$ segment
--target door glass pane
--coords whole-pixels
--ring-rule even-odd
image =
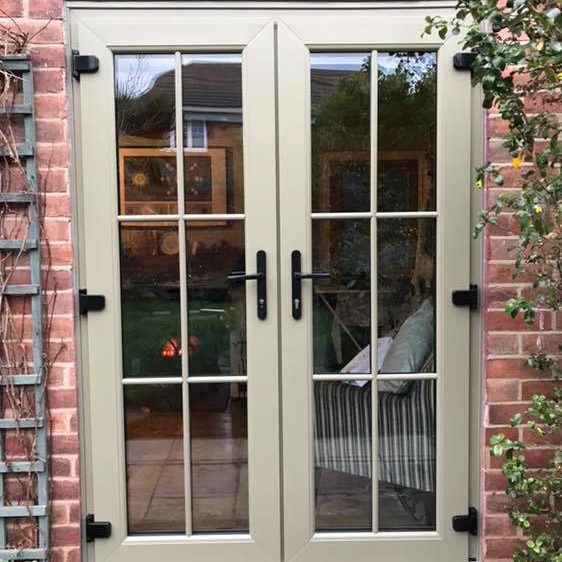
[[[423,372],[427,361],[434,362],[435,348],[435,264],[436,240],[435,219],[428,218],[416,219],[379,219],[377,223],[378,269],[378,324],[379,342],[385,343],[386,353],[379,359],[378,372],[387,374]]]
[[[115,95],[119,177],[118,176],[120,214],[172,214],[177,212],[177,189],[175,155],[175,131],[174,54],[121,54],[115,56]]]
[[[245,383],[222,383],[220,384],[191,384],[190,386],[192,490],[192,524],[194,532],[248,532],[249,527],[248,510],[248,462],[247,439],[247,391]]]
[[[311,61],[312,205],[313,212],[337,212],[370,211],[370,53],[313,53],[310,57]]]
[[[182,416],[182,389],[180,384],[164,384],[160,385],[128,385],[124,387],[124,399],[126,442],[128,527],[129,534],[155,533],[184,533],[185,527],[184,471]]]
[[[384,531],[435,531],[436,439],[435,410],[435,380],[414,380],[399,389],[397,385],[387,391],[381,391],[378,398],[379,474],[379,530]],[[399,383],[404,381],[389,381]]]
[[[181,372],[179,265],[178,230],[174,223],[128,223],[120,225],[121,287],[123,364],[123,377],[179,376]]]
[[[372,432],[371,385],[369,381],[337,381],[333,382],[317,381],[314,385],[315,415],[314,444],[315,466],[315,514],[317,531],[340,530],[371,530],[372,512],[372,500],[371,457],[372,453],[371,436]]]
[[[370,223],[368,219],[314,219],[312,225],[312,253],[313,271],[330,272],[330,279],[313,281],[313,328],[314,350],[314,373],[370,373],[370,280]]]
[[[378,73],[377,192],[377,211],[410,211],[435,209],[436,86],[436,69],[437,57],[435,52],[377,52]]]
[[[226,279],[232,272],[245,270],[245,254],[244,225],[243,221],[234,221],[192,222],[187,229],[188,308],[189,340],[189,376],[246,375],[246,311],[245,300],[246,290],[245,283],[232,283]]]
[[[182,62],[185,180],[185,204],[187,213],[206,214],[244,213],[242,126],[242,67],[240,54],[202,54],[198,55],[183,55]]]

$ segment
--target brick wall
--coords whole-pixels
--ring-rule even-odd
[[[71,209],[68,170],[69,154],[68,109],[65,88],[64,32],[62,0],[2,0],[2,9],[24,29],[36,30],[50,21],[49,25],[33,41],[31,47],[36,93],[35,105],[37,122],[39,178],[45,201],[45,231],[50,241],[52,253],[52,272],[48,289],[57,293],[54,321],[52,350],[56,357],[49,379],[49,402],[52,419],[51,443],[53,484],[52,489],[53,561],[74,562],[80,559],[80,505],[77,388],[73,324]],[[532,393],[545,390],[548,383],[531,370],[522,366],[525,353],[538,347],[551,352],[561,340],[562,316],[548,312],[540,316],[538,325],[529,327],[518,320],[511,320],[502,310],[506,298],[525,292],[525,279],[512,281],[509,248],[514,238],[499,229],[490,229],[485,238],[484,324],[485,328],[485,442],[493,434],[500,431],[515,436],[521,431],[508,427],[509,418],[522,408]],[[483,461],[482,528],[482,551],[485,562],[508,561],[518,540],[505,512],[506,498],[503,492],[505,484],[497,461],[491,460],[484,443]],[[489,114],[487,144],[490,161],[505,163],[505,187],[487,186],[487,194],[490,200],[503,190],[517,189],[516,175],[511,168],[510,157],[499,148],[501,134],[505,133],[505,126],[495,114]],[[539,465],[549,451],[537,448],[528,453],[527,459]],[[0,16],[0,24],[10,25],[8,18]],[[510,226],[510,217],[504,216],[503,225]]]
[[[35,32],[48,23],[47,27],[32,40],[30,50],[34,71],[38,177],[44,203],[45,231],[51,246],[51,270],[47,287],[50,300],[56,292],[50,350],[55,360],[49,378],[48,398],[51,415],[52,431],[50,440],[52,479],[51,491],[52,505],[52,532],[53,560],[57,562],[75,562],[80,560],[80,510],[78,410],[74,340],[74,322],[71,222],[71,204],[69,188],[69,152],[68,111],[66,94],[63,13],[62,0],[1,0],[0,7],[5,14],[0,13],[0,24],[7,26],[16,24],[24,31]]]
[[[485,426],[482,474],[482,509],[483,519],[481,544],[484,562],[512,561],[512,551],[521,541],[505,512],[507,501],[505,494],[506,481],[501,472],[501,462],[490,457],[487,444],[491,435],[501,432],[513,438],[523,439],[525,430],[521,428],[512,429],[509,424],[510,419],[515,413],[523,411],[533,393],[548,393],[552,388],[552,378],[544,374],[540,374],[524,365],[525,358],[531,351],[557,352],[557,348],[562,342],[562,314],[546,311],[537,315],[537,321],[531,327],[518,318],[512,320],[503,310],[506,300],[513,296],[523,296],[528,289],[529,279],[523,276],[513,281],[511,253],[517,234],[513,217],[505,213],[498,224],[501,228],[489,227],[485,237],[484,309],[483,313],[485,362],[483,375],[485,383],[484,398],[484,422]],[[519,171],[512,168],[510,155],[501,148],[501,138],[507,129],[506,124],[497,114],[489,113],[487,121],[487,160],[502,167],[505,183],[501,188],[490,182],[486,188],[486,200],[492,203],[501,192],[517,192]],[[544,466],[545,459],[552,456],[552,448],[537,447],[526,452],[526,457],[531,466]]]

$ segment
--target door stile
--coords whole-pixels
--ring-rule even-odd
[[[285,561],[291,561],[313,535],[313,522],[310,508],[314,486],[312,453],[309,447],[309,436],[312,430],[312,419],[310,406],[312,386],[309,350],[311,343],[311,289],[308,283],[303,283],[302,290],[303,315],[300,321],[294,322],[291,315],[291,251],[298,250],[302,253],[303,270],[310,271],[310,236],[307,224],[310,219],[310,205],[309,200],[310,180],[307,168],[310,143],[308,100],[310,88],[307,74],[309,62],[308,52],[300,39],[280,20],[278,26],[278,48],[280,55],[278,60],[279,138],[279,189],[281,238],[279,247],[281,268],[281,333],[286,342],[283,348],[283,402],[282,406],[283,436],[284,541]]]
[[[180,294],[180,326],[181,342],[189,342],[187,289],[188,277],[186,255],[187,257],[186,222],[185,218],[184,157],[183,90],[183,77],[182,54],[177,50],[175,54],[175,72],[174,79],[175,101],[175,131],[176,159],[178,220],[178,241],[180,261],[179,266]],[[191,456],[191,436],[189,390],[189,353],[182,353],[181,360],[182,395],[182,407],[184,414],[182,421],[183,430],[184,486],[185,521],[185,532],[188,537],[192,535],[192,519]]]

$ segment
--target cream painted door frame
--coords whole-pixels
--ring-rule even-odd
[[[78,10],[72,12],[72,47],[99,58],[99,73],[82,77],[79,88],[78,117],[80,124],[80,186],[84,216],[84,235],[85,275],[88,292],[106,295],[107,306],[103,312],[90,314],[87,321],[88,390],[90,424],[92,501],[88,508],[98,520],[111,521],[113,528],[111,537],[93,543],[93,559],[97,561],[141,562],[193,560],[254,562],[277,561],[280,556],[280,540],[278,416],[278,319],[274,297],[277,293],[275,176],[276,170],[273,47],[273,23],[268,15],[241,14],[234,12],[128,11],[95,12]],[[114,53],[173,52],[181,50],[191,52],[242,52],[243,87],[245,198],[244,219],[246,264],[249,272],[256,266],[254,255],[261,249],[267,253],[267,283],[270,296],[267,319],[259,320],[256,315],[256,284],[246,283],[247,308],[246,319],[248,399],[249,516],[250,524],[249,534],[191,534],[190,529],[190,483],[188,470],[184,487],[186,500],[186,535],[127,535],[127,512],[123,402],[119,257],[119,223],[131,217],[120,217],[118,213],[114,81]],[[187,342],[186,295],[186,271],[180,263],[182,322],[182,340]],[[170,218],[178,224],[181,249],[186,220],[180,197],[179,216]],[[190,390],[186,375],[187,365],[183,358],[182,377],[184,412]],[[190,452],[187,421],[184,414],[184,463],[189,466]],[[176,113],[176,131],[183,131],[181,107]],[[175,58],[181,71],[179,52]]]
[[[91,500],[88,511],[113,524],[112,536],[92,544],[93,561],[140,561],[167,560],[275,562],[338,562],[347,558],[359,562],[370,560],[464,562],[468,556],[468,536],[452,531],[451,516],[466,512],[468,504],[468,417],[469,311],[452,307],[450,293],[469,284],[470,77],[452,70],[452,57],[459,45],[419,36],[426,13],[447,14],[443,8],[406,10],[289,10],[71,9],[72,46],[83,54],[96,55],[100,61],[99,73],[83,76],[76,90],[80,203],[83,210],[83,274],[89,292],[107,295],[107,308],[84,321],[89,427]],[[262,322],[255,317],[256,285],[247,283],[249,495],[250,531],[248,535],[190,535],[188,521],[185,535],[127,536],[121,367],[121,340],[118,235],[117,164],[115,144],[113,54],[143,52],[243,52],[245,224],[247,267],[252,270],[257,250],[267,251],[268,318]],[[437,362],[437,490],[436,530],[431,532],[315,532],[312,383],[312,289],[303,282],[301,321],[292,318],[290,252],[298,249],[303,255],[303,270],[311,271],[310,51],[373,51],[396,49],[437,51],[437,152]],[[185,402],[189,388],[184,371],[182,382]],[[375,233],[376,208],[369,215]]]
[[[459,46],[455,39],[442,43],[434,37],[420,37],[421,12],[404,11],[372,14],[292,14],[282,17],[278,28],[279,78],[280,229],[283,234],[280,240],[283,426],[283,487],[285,560],[303,562],[338,562],[345,559],[362,562],[375,560],[461,562],[468,558],[468,537],[453,531],[451,523],[453,515],[466,512],[468,501],[468,467],[469,313],[451,304],[451,291],[469,284],[470,215],[470,77],[453,69],[452,59]],[[436,385],[437,470],[436,489],[436,527],[434,532],[384,532],[377,529],[377,479],[373,477],[373,532],[315,532],[314,513],[314,384],[339,377],[332,375],[313,375],[312,285],[303,283],[302,320],[291,318],[290,256],[292,251],[299,250],[303,257],[303,271],[312,271],[313,220],[338,220],[337,213],[314,213],[311,204],[311,70],[311,52],[371,51],[371,77],[376,76],[377,52],[400,50],[437,51],[437,196],[435,213],[418,214],[436,219],[436,370],[432,376]],[[369,213],[347,213],[348,217],[368,218],[371,222],[371,248],[376,247],[376,221],[416,217],[416,212],[378,213],[376,207],[377,111],[371,110],[371,208]],[[371,78],[371,108],[377,107],[377,82]],[[372,400],[373,434],[377,434],[377,400]],[[377,272],[374,263],[371,267],[371,288],[376,286]],[[371,301],[371,318],[377,319],[377,305],[375,297]],[[376,397],[377,382],[376,378],[369,381]],[[373,330],[370,341],[376,341],[377,335]]]

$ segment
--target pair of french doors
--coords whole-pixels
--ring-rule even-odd
[[[452,70],[455,42],[420,36],[426,11],[223,9],[71,9],[72,48],[99,59],[98,73],[83,74],[75,89],[82,287],[106,297],[105,310],[90,312],[82,323],[88,474],[88,511],[99,521],[112,522],[111,536],[95,539],[88,554],[97,562],[170,560],[269,562],[412,561],[461,562],[468,558],[468,535],[453,531],[450,518],[468,510],[468,312],[450,304],[450,291],[468,286],[470,146],[470,77]]]

